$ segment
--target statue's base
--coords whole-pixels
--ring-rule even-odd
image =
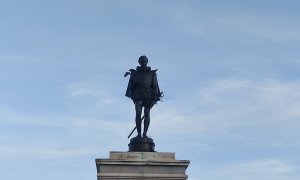
[[[97,175],[98,180],[186,180],[188,176],[186,175],[185,171],[191,161],[185,160],[175,160],[175,153],[161,152],[110,152],[110,156],[109,159],[96,159]]]
[[[142,137],[135,137],[131,139],[129,145],[128,143],[129,148],[129,152],[155,152],[154,147],[155,149],[155,145],[152,138]]]

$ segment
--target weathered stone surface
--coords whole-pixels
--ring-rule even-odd
[[[149,179],[156,180],[154,179],[167,180],[186,180],[187,178],[185,171],[189,164],[189,160],[175,160],[175,153],[146,152],[110,152],[110,156],[109,159],[96,159],[97,173],[98,180],[113,180],[111,179],[120,180],[118,179],[126,180],[130,180],[134,179],[136,180]]]
[[[170,161],[175,160],[175,153],[163,152],[155,152],[157,153],[149,152],[116,152],[112,151],[111,153],[110,151],[110,159],[123,160],[143,160],[162,161]]]

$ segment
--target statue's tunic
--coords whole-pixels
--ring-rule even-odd
[[[159,100],[160,96],[160,93],[157,78],[156,71],[158,70],[151,70],[151,68],[150,67],[142,68],[139,66],[135,69],[137,70],[132,69],[130,70],[131,74],[128,85],[127,90],[125,95],[130,98],[135,102],[137,101],[141,101],[144,103],[154,103]]]

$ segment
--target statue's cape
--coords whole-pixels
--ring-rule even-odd
[[[133,80],[136,73],[136,71],[137,70],[133,69],[128,70],[130,71],[130,77],[127,88],[125,96],[128,96],[126,97],[131,98],[133,95],[133,88],[134,84]]]

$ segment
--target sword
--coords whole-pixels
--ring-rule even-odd
[[[137,128],[136,125],[129,135],[128,138],[130,138],[130,137]],[[142,122],[145,117],[144,115],[141,119],[141,124]]]

